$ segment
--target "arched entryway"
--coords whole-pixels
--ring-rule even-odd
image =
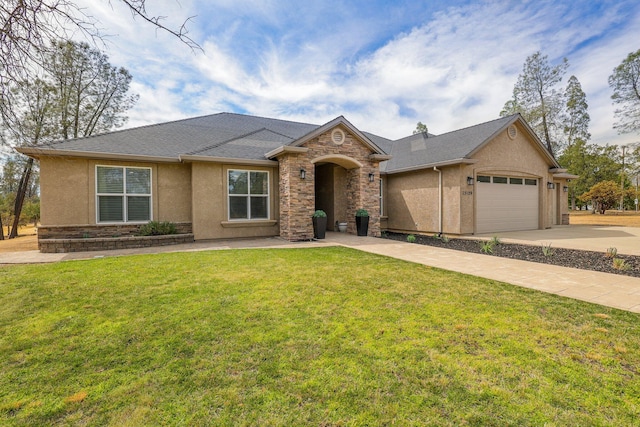
[[[315,196],[315,209],[321,209],[327,213],[327,230],[334,230],[337,222],[348,222],[348,231],[353,232],[354,228],[354,219],[350,218],[356,208],[352,205],[355,198],[350,192],[354,191],[353,179],[357,176],[357,170],[362,167],[361,163],[351,158],[341,155],[331,155],[315,158],[312,162],[315,168],[314,178]]]

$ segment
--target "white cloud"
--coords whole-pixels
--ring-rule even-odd
[[[191,31],[204,48],[204,53],[196,54],[168,35],[126,17],[119,2],[114,2],[115,13],[102,2],[98,8],[91,6],[111,33],[118,33],[109,52],[113,62],[127,66],[135,77],[134,90],[141,94],[140,102],[131,113],[130,125],[171,120],[179,117],[230,111],[318,123],[322,123],[342,114],[362,129],[395,138],[410,134],[418,120],[426,123],[433,133],[442,133],[496,118],[510,93],[526,57],[539,49],[554,62],[567,55],[572,65],[567,76],[576,73],[589,99],[594,142],[622,142],[612,129],[613,115],[606,78],[614,67],[636,46],[640,17],[637,7],[603,5],[601,14],[587,14],[577,5],[551,1],[522,2],[480,2],[428,12],[429,19],[410,28],[403,27],[402,8],[421,9],[430,7],[411,3],[375,4],[365,11],[346,3],[298,3],[249,0],[219,0],[205,3],[196,1],[160,2],[158,7],[171,14],[173,24],[187,16],[198,15]],[[386,34],[386,28],[403,28],[404,33]],[[609,34],[615,27],[619,33]]]

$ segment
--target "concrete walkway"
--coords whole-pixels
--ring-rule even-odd
[[[196,242],[190,244],[149,248],[112,251],[71,253],[67,254],[43,254],[36,251],[0,253],[0,264],[42,263],[126,255],[172,252],[251,248],[295,248],[322,247],[338,245],[458,272],[495,280],[602,305],[640,313],[640,278],[562,267],[439,248],[376,238],[356,236],[330,232],[324,241],[291,243],[277,238],[270,238],[243,240]]]

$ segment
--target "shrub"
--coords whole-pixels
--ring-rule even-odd
[[[626,271],[630,270],[631,266],[625,262],[625,260],[618,258],[613,258],[613,267],[615,270]]]
[[[480,244],[480,250],[482,253],[489,254],[493,254],[493,249],[495,245],[494,241],[492,240],[488,240],[490,241],[483,241],[479,242]]]
[[[317,218],[322,218],[327,217],[325,211],[321,210],[317,210],[313,213],[312,217]]]
[[[362,208],[361,208],[357,210],[355,216],[358,217],[368,217],[369,215],[367,210]]]
[[[547,244],[549,245],[542,245],[542,250],[543,254],[545,257],[549,257],[553,255],[555,251],[551,247],[551,243]]]
[[[617,248],[613,247],[609,247],[611,248],[608,248],[605,254],[605,257],[608,258],[616,258],[617,254]]]
[[[163,235],[176,234],[177,230],[175,224],[168,222],[150,221],[150,222],[141,226],[138,233],[142,236]]]
[[[416,241],[416,236],[412,234],[411,234],[407,236],[407,242],[410,243],[415,243]]]
[[[500,238],[499,240],[498,236],[493,236],[491,240],[492,244],[493,242],[494,246],[497,246],[501,244]]]

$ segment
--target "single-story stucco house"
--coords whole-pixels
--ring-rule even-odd
[[[341,115],[323,126],[230,113],[222,113],[130,129],[35,147],[24,147],[17,150],[40,161],[41,209],[40,242],[47,239],[94,237],[133,234],[140,225],[151,220],[175,222],[182,233],[192,233],[195,240],[274,236],[294,241],[313,238],[311,215],[317,208],[326,211],[331,230],[337,221],[348,223],[348,232],[355,233],[355,211],[362,207],[370,213],[369,235],[378,236],[382,230],[419,233],[459,235],[545,228],[568,223],[567,181],[574,177],[561,168],[520,115],[513,115],[441,135],[415,134],[395,141],[359,130]]]

